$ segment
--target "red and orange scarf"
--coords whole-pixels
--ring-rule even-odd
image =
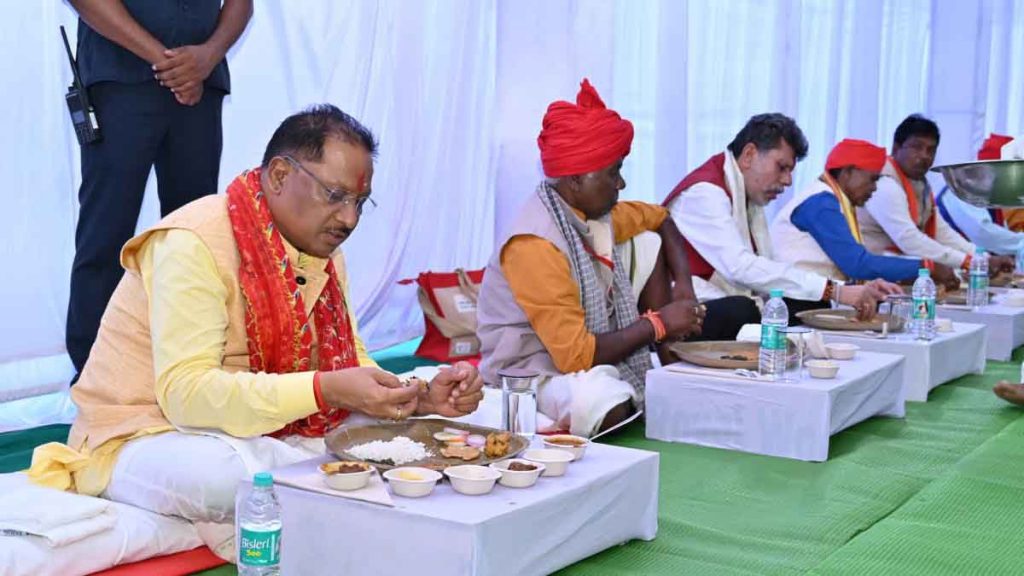
[[[898,180],[907,198],[909,210],[909,214],[914,224],[919,226],[921,212],[926,208],[928,198],[923,198],[920,206],[917,197],[909,178],[903,172],[895,158],[891,156],[887,160],[891,165],[898,177]],[[937,226],[936,215],[937,210],[933,209],[924,225],[923,232],[929,237],[933,239],[936,237]]]
[[[245,317],[251,371],[278,374],[320,369],[326,371],[358,366],[354,335],[333,262],[328,258],[325,269],[329,279],[312,309],[319,347],[317,366],[312,366],[313,335],[300,290],[280,233],[274,225],[260,182],[261,169],[255,169],[238,176],[227,189],[228,212],[240,256],[239,279],[246,304]],[[320,412],[289,424],[270,435],[281,436],[297,434],[309,437],[321,437],[328,430],[340,424],[349,414],[344,410],[326,408]]]

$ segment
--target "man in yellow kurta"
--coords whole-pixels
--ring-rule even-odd
[[[37,448],[29,474],[36,483],[105,497],[195,522],[204,541],[223,557],[232,558],[234,495],[238,481],[252,473],[323,454],[325,431],[344,422],[373,418],[401,419],[415,414],[464,415],[474,410],[482,398],[482,381],[474,368],[464,363],[442,371],[429,385],[407,386],[374,364],[361,341],[346,293],[345,265],[339,247],[372,204],[371,185],[376,144],[371,133],[348,114],[326,104],[287,118],[274,133],[259,168],[241,174],[223,195],[207,197],[187,205],[126,244],[121,257],[126,272],[104,314],[96,344],[72,394],[79,411],[67,445],[50,444]]]

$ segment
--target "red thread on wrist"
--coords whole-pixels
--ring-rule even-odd
[[[655,336],[655,343],[659,343],[664,339],[667,334],[667,331],[663,322],[660,317],[660,312],[649,310],[641,316],[648,320],[651,324],[654,330]]]
[[[326,405],[323,398],[320,377],[321,373],[318,371],[314,373],[313,382],[313,390],[316,403],[318,410],[322,411],[326,409]]]
[[[967,254],[964,259],[961,265],[961,268],[966,271],[969,271],[972,261],[972,255]]]
[[[935,267],[935,263],[932,260],[928,259],[924,259],[922,263],[923,267],[927,269],[931,272],[934,272]]]

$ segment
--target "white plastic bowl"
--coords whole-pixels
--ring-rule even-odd
[[[573,455],[575,461],[582,458],[590,441],[584,437],[566,434],[558,434],[550,436],[543,437],[543,443],[546,448],[562,450],[569,452]],[[566,443],[558,443],[560,439],[572,441],[579,445],[575,445]]]
[[[324,478],[326,485],[335,490],[346,491],[356,490],[365,487],[374,471],[373,467],[364,463],[346,461],[345,464],[355,464],[365,468],[364,471],[343,473],[329,471],[332,467],[340,463],[335,462],[320,464],[319,469]]]
[[[437,481],[443,476],[437,471],[421,467],[401,467],[389,470],[383,473],[383,477],[387,479],[392,490],[396,495],[413,498],[429,495],[435,487]]]
[[[537,462],[532,462],[521,459],[509,459],[491,463],[490,467],[500,472],[501,476],[499,483],[504,486],[514,488],[525,488],[534,485],[539,477],[545,469],[544,464]],[[523,471],[509,470],[508,467],[513,462],[518,462],[534,466],[535,470]]]
[[[569,464],[574,458],[570,452],[559,449],[531,449],[525,451],[522,455],[522,459],[543,464],[546,469],[542,472],[542,476],[551,477],[564,475]]]
[[[1024,290],[1013,289],[1006,292],[1002,299],[1002,303],[1007,306],[1016,307],[1024,307]]]
[[[449,479],[455,491],[468,495],[481,495],[491,492],[495,483],[502,475],[499,471],[488,467],[477,465],[459,465],[446,468],[444,472]]]
[[[838,360],[848,360],[853,359],[860,348],[854,344],[846,343],[828,343],[825,347],[829,357]]]
[[[831,360],[820,360],[816,359],[807,361],[805,364],[812,378],[827,379],[835,378],[839,370],[839,365]]]
[[[949,318],[935,318],[935,328],[937,332],[953,332],[953,321]]]

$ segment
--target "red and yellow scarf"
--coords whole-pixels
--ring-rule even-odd
[[[255,169],[238,176],[227,189],[228,212],[240,256],[239,279],[246,304],[245,317],[251,371],[278,374],[320,369],[326,371],[358,366],[354,335],[333,262],[328,258],[325,269],[329,279],[313,307],[313,317],[316,328],[316,340],[319,345],[317,366],[312,365],[313,335],[300,290],[280,233],[274,225],[260,182],[261,169]],[[321,437],[328,430],[340,424],[349,414],[344,410],[326,408],[319,412],[291,423],[270,435],[281,436],[297,434],[309,437]]]

